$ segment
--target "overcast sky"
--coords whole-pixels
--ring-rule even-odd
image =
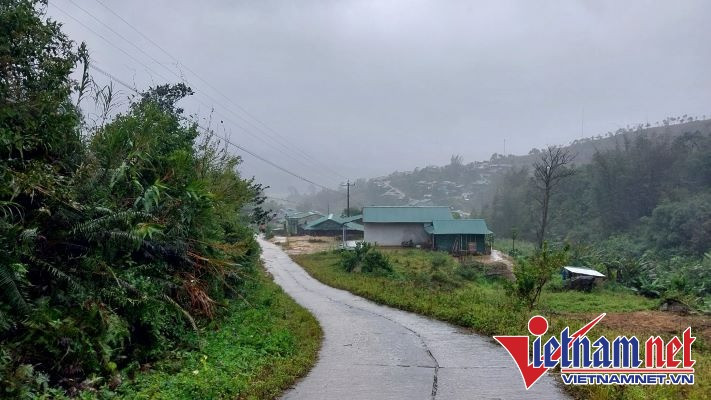
[[[164,54],[95,0],[50,0],[49,15],[63,22],[72,40],[86,42],[97,66],[140,88],[183,76],[199,94],[185,105],[187,110],[207,117],[214,106],[213,120],[236,142],[297,174],[324,185],[337,185],[343,178],[374,177],[398,170],[448,163],[451,154],[463,155],[465,162],[488,159],[493,152],[506,153],[524,154],[534,147],[567,143],[582,136],[600,135],[628,124],[659,121],[668,116],[711,114],[711,1],[509,1],[407,0],[397,1],[255,0],[243,1],[145,0],[101,1],[170,54]],[[242,172],[274,187],[273,193],[284,193],[288,186],[304,187],[298,180],[246,154]],[[175,58],[199,77],[176,65]],[[61,12],[61,8],[93,31]],[[104,26],[76,5],[111,27]]]

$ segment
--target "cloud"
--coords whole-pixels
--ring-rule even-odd
[[[668,2],[628,1],[512,2],[432,1],[207,1],[115,1],[107,4],[236,103],[270,126],[261,130],[239,118],[252,119],[186,71],[182,71],[200,94],[185,107],[204,116],[215,106],[214,115],[237,142],[311,179],[332,186],[344,177],[365,177],[448,161],[451,154],[462,154],[466,161],[488,158],[492,152],[502,152],[505,138],[508,152],[527,153],[530,148],[563,143],[580,137],[584,112],[583,135],[597,135],[631,123],[660,120],[671,114],[711,115],[710,26],[711,3],[703,1]],[[140,65],[50,6],[49,13],[64,22],[73,39],[87,41],[100,66],[125,79],[144,85],[161,80],[145,66],[173,79],[174,62],[93,1],[80,5],[159,59],[157,65],[69,3],[56,3],[145,63]],[[283,192],[295,179],[245,155],[244,171]]]

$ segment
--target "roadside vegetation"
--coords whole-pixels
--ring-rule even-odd
[[[145,373],[134,371],[135,377],[131,384],[118,388],[120,397],[134,399],[264,399],[275,398],[297,378],[303,376],[315,362],[320,345],[321,331],[315,318],[286,295],[265,273],[260,273],[245,285],[244,300],[230,303],[223,319],[209,324],[205,328],[208,333],[198,340],[199,348],[193,351],[177,352],[151,366],[151,370]]]
[[[85,45],[76,46],[61,30],[61,25],[44,17],[45,0],[9,0],[0,5],[0,249],[0,398],[47,398],[78,397],[199,398],[272,397],[308,369],[314,359],[320,337],[317,323],[264,278],[252,227],[264,219],[262,185],[239,175],[240,158],[229,154],[208,130],[199,129],[195,120],[184,115],[178,103],[193,91],[183,84],[157,86],[129,99],[129,104],[117,115],[113,87],[97,87],[88,72],[89,55]],[[82,104],[94,100],[100,114],[89,119],[81,112]]]
[[[621,138],[614,147],[594,152],[588,162],[576,165],[569,161],[567,171],[575,171],[558,183],[548,201],[549,212],[531,199],[540,199],[539,161],[534,166],[534,178],[528,167],[512,167],[494,181],[496,191],[491,202],[483,207],[479,214],[484,216],[492,230],[499,235],[535,242],[540,248],[541,221],[545,221],[545,238],[550,242],[566,242],[588,247],[577,265],[590,266],[615,276],[617,281],[646,295],[677,300],[693,308],[711,311],[711,140],[711,134],[707,130],[688,132],[674,136],[638,134]],[[535,153],[543,162],[549,157],[549,149]],[[511,249],[509,240],[504,248]]]
[[[516,283],[497,277],[487,276],[488,266],[472,262],[461,264],[446,253],[432,252],[415,249],[371,249],[370,252],[379,252],[391,268],[380,268],[372,272],[348,272],[343,263],[353,255],[342,256],[339,251],[291,256],[314,277],[326,284],[343,289],[380,303],[450,322],[488,336],[506,334],[527,334],[526,322],[532,315],[543,314],[552,322],[548,333],[560,332],[565,326],[580,327],[602,312],[610,314],[594,330],[593,335],[638,335],[642,337],[653,335],[671,336],[681,334],[684,326],[691,325],[694,333],[698,338],[693,347],[696,364],[696,385],[683,387],[669,386],[648,387],[612,386],[567,387],[573,394],[582,398],[603,399],[687,398],[698,399],[708,398],[711,393],[711,358],[708,347],[711,331],[708,318],[703,316],[680,316],[656,311],[660,300],[641,296],[633,290],[612,282],[587,292],[568,291],[563,289],[560,274],[551,274],[533,308],[529,309],[528,303],[517,294]]]

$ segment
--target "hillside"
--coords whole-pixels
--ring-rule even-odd
[[[496,183],[506,171],[516,168],[531,166],[538,157],[539,149],[532,149],[527,155],[507,155],[493,154],[489,160],[463,163],[461,157],[453,156],[449,165],[441,166],[427,166],[410,171],[394,172],[385,176],[367,179],[359,179],[351,192],[351,204],[359,207],[365,205],[448,205],[462,214],[479,213],[493,199]],[[672,139],[686,133],[698,132],[704,134],[711,133],[711,119],[698,119],[684,115],[680,117],[671,117],[654,126],[642,124],[597,136],[576,140],[564,146],[576,154],[575,164],[588,164],[596,151],[605,151],[623,147],[637,137],[660,138]],[[300,209],[314,209],[326,211],[338,211],[343,201],[337,193],[323,191],[314,194],[293,196],[288,199]]]

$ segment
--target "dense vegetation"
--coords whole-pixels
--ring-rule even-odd
[[[596,267],[616,276],[619,281],[648,295],[655,296],[664,295],[684,299],[695,306],[708,307],[708,301],[704,301],[711,293],[711,257],[708,253],[711,248],[711,134],[686,133],[676,138],[637,136],[614,149],[595,153],[591,163],[578,166],[575,174],[562,181],[551,201],[548,238],[582,245],[578,262]],[[492,228],[501,235],[508,236],[514,231],[522,238],[532,240],[536,235],[538,211],[530,200],[534,189],[528,168],[509,170],[500,180],[492,203],[484,212]]]
[[[576,141],[562,148],[575,158],[569,166],[572,174],[559,182],[549,197],[545,237],[536,237],[541,230],[541,198],[534,166],[547,151],[534,149],[526,156],[502,156],[495,153],[490,160],[465,164],[460,156],[453,156],[449,165],[429,166],[405,172],[395,172],[385,177],[358,181],[351,200],[353,204],[404,205],[448,205],[460,215],[485,218],[490,229],[500,238],[516,237],[540,244],[544,238],[552,244],[567,242],[573,246],[578,255],[573,261],[601,270],[620,282],[648,296],[674,298],[696,308],[708,310],[711,303],[711,160],[711,120],[699,120],[685,115],[666,119],[653,127],[647,124],[611,132],[606,136]],[[324,207],[337,194],[321,192],[310,196],[291,196],[303,209]]]
[[[207,332],[201,340],[199,351],[178,351],[170,357],[157,362],[148,373],[137,374],[131,384],[119,387],[120,397],[135,399],[266,399],[278,397],[286,387],[293,384],[295,377],[303,376],[315,361],[320,345],[321,331],[319,325],[310,313],[299,306],[290,298],[264,273],[247,282],[242,294],[246,301],[230,302],[223,318],[206,325]]]
[[[248,282],[261,282],[258,265],[259,249],[249,225],[262,219],[262,185],[238,175],[239,158],[230,154],[185,115],[177,102],[193,92],[183,84],[157,86],[136,97],[124,113],[112,117],[105,112],[94,127],[86,124],[79,107],[94,86],[87,72],[88,54],[83,44],[77,50],[58,24],[43,17],[44,0],[9,0],[0,4],[0,249],[0,397],[57,396],[95,390],[112,391],[157,360],[183,354],[189,359],[205,338],[208,343],[205,354],[220,355],[210,344],[226,347],[233,336],[259,332],[251,347],[257,353],[241,361],[242,387],[250,375],[270,361],[278,372],[293,378],[303,373],[313,356],[318,335],[285,334],[283,317],[305,319],[283,300],[265,300],[263,291],[276,298],[275,289],[261,289]],[[234,340],[221,374],[234,374],[235,354],[250,348],[243,338]],[[277,366],[274,355],[302,360],[286,370]],[[210,388],[218,394],[233,397],[243,391],[239,385],[227,388]],[[230,380],[207,374],[210,385],[231,384]],[[95,88],[94,96],[110,99],[110,88]],[[73,81],[70,74],[78,66],[84,66],[80,81]],[[311,319],[304,326],[305,331],[319,330]],[[183,394],[184,398],[202,397],[199,390]],[[288,383],[283,381],[272,381],[277,389]],[[254,311],[243,305],[257,300]],[[228,330],[215,333],[223,323]],[[309,341],[297,347],[294,340]],[[158,382],[154,377],[141,385]]]
[[[347,290],[377,302],[451,322],[487,335],[526,334],[526,321],[533,315],[543,313],[551,322],[550,332],[559,332],[566,326],[581,326],[603,312],[609,313],[595,329],[594,335],[614,336],[635,334],[644,337],[651,335],[667,336],[680,334],[682,327],[690,325],[698,338],[694,345],[694,357],[696,361],[696,383],[692,386],[610,386],[601,385],[568,387],[578,398],[595,399],[674,399],[678,398],[705,399],[711,395],[711,358],[708,351],[708,321],[703,317],[680,317],[653,310],[660,302],[637,294],[613,282],[588,292],[562,290],[561,276],[557,273],[544,287],[537,305],[530,311],[525,302],[518,301],[515,285],[503,279],[487,276],[492,266],[475,263],[460,264],[447,254],[414,249],[380,250],[393,267],[391,272],[348,272],[342,263],[342,256],[338,251],[293,256],[311,275],[326,284]],[[542,263],[532,254],[531,263]],[[554,251],[550,257],[560,257],[560,253]]]

